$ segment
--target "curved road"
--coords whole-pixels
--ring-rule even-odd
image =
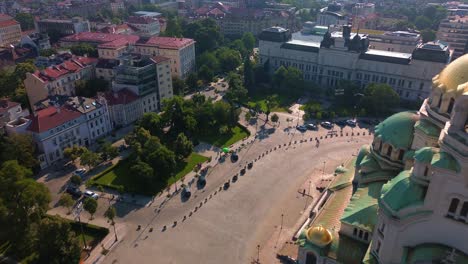
[[[229,160],[215,167],[207,177],[207,186],[199,191],[192,185],[192,197],[186,202],[182,202],[179,194],[161,206],[156,202],[150,206],[128,212],[123,219],[128,227],[127,234],[108,255],[104,260],[105,263],[221,263],[228,264],[249,263],[257,254],[256,244],[263,245],[270,237],[276,226],[281,224],[281,214],[284,214],[284,227],[292,228],[305,208],[312,200],[299,195],[298,191],[314,172],[321,171],[325,162],[325,173],[331,173],[335,167],[349,159],[356,153],[360,146],[370,142],[371,136],[338,137],[323,139],[317,149],[315,140],[309,141],[309,137],[324,135],[326,131],[298,133],[290,134],[281,130],[249,145],[239,153],[240,159],[236,164]],[[253,164],[253,168],[241,177],[226,190],[219,191],[219,187],[240,170],[243,166],[265,152],[269,153]],[[296,144],[284,148],[283,143],[298,140]],[[137,232],[136,225],[141,225],[142,229]],[[306,143],[298,143],[302,139],[307,139]],[[276,146],[277,151],[268,152]],[[173,227],[173,221],[177,221],[177,225]],[[164,224],[168,229],[162,231]],[[194,211],[201,203],[202,207]],[[125,210],[117,205],[118,210]],[[362,132],[367,130],[353,129]],[[343,131],[351,132],[349,128]],[[149,227],[154,229],[151,233]]]

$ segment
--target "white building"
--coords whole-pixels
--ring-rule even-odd
[[[391,51],[399,52],[404,53],[412,53],[418,44],[422,43],[421,37],[419,33],[403,31],[395,31],[393,32],[386,32],[383,34],[369,34],[369,39],[370,43],[369,48],[372,49]]]
[[[343,25],[343,32],[327,32],[323,37],[311,36],[311,39],[291,39],[291,35],[288,30],[278,27],[274,27],[264,30],[259,37],[259,51],[260,63],[264,64],[268,62],[271,74],[281,66],[297,68],[303,72],[304,79],[318,84],[322,87],[334,88],[342,80],[353,81],[363,87],[370,83],[386,83],[393,87],[399,94],[402,99],[415,100],[429,95],[433,76],[440,72],[450,60],[450,54],[448,48],[441,43],[431,43],[421,44],[411,53],[405,53],[368,49],[369,40],[367,35],[351,33],[351,28]]]
[[[340,4],[332,3],[328,5],[328,6],[321,9],[320,10],[317,15],[317,25],[321,26],[340,25],[347,25],[349,21],[348,22],[348,18],[344,13]]]
[[[137,35],[142,36],[150,37],[153,36],[158,36],[160,32],[160,24],[158,19],[156,18],[147,17],[143,16],[132,16],[127,19],[126,23],[130,26],[134,28]]]
[[[18,119],[21,117],[28,116],[30,112],[26,109],[23,110],[20,103],[10,101],[10,100],[3,98],[5,99],[0,99],[0,133],[3,133],[4,128],[6,124],[7,123]]]
[[[79,97],[52,97],[39,103],[37,109],[32,115],[25,117],[21,117],[14,121],[8,123],[6,127],[7,133],[31,133],[40,153],[38,158],[42,169],[51,165],[55,162],[63,158],[63,152],[65,148],[75,145],[88,147],[100,137],[107,135],[111,132],[112,128],[109,113],[105,101]]]
[[[354,180],[337,175],[337,182],[332,182],[321,207],[303,230],[298,242],[299,246],[298,259],[300,264],[331,263],[380,263],[384,264],[403,263],[468,263],[468,244],[465,239],[468,229],[468,55],[464,55],[453,62],[433,78],[432,90],[418,112],[402,112],[391,116],[375,127],[374,139],[371,145],[363,146],[356,158],[355,163]]]
[[[110,115],[111,121],[114,127],[120,127],[129,125],[141,118],[143,114],[142,104],[140,101],[138,96],[131,91],[125,88],[120,90],[107,92],[104,96],[108,106]]]

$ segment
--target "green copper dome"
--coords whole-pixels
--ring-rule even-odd
[[[410,148],[412,142],[413,136],[414,127],[415,123],[419,120],[419,116],[414,112],[400,112],[389,117],[375,127],[375,136],[381,138],[383,142],[388,143],[395,148],[401,148],[406,149]]]
[[[415,157],[414,155],[415,160],[422,163],[426,163],[430,164],[435,167],[454,171],[459,172],[461,168],[458,162],[453,156],[448,153],[441,151],[437,148],[428,147],[424,147],[415,152]]]
[[[413,182],[410,177],[412,173],[408,170],[402,172],[383,186],[379,203],[384,202],[392,211],[397,212],[409,206],[423,203],[425,195],[425,191],[423,187]]]

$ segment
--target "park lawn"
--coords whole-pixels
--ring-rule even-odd
[[[238,126],[232,128],[229,134],[222,135],[218,133],[214,133],[209,135],[205,134],[206,135],[200,135],[198,138],[199,140],[221,148],[226,147],[228,147],[233,144],[249,136],[250,132],[246,129],[238,125]]]
[[[101,185],[105,187],[116,188],[119,186],[124,186],[125,191],[149,195],[152,195],[164,189],[169,185],[175,182],[186,175],[188,173],[199,163],[205,162],[208,158],[195,153],[192,153],[186,160],[186,161],[178,164],[176,169],[177,173],[173,177],[168,178],[166,182],[156,182],[154,190],[150,192],[146,190],[134,180],[130,172],[130,168],[133,164],[132,160],[127,159],[119,162],[115,167],[103,175],[95,179],[94,182],[97,185]]]
[[[280,94],[272,94],[271,96],[274,100],[273,105],[274,105],[270,111],[273,112],[288,112],[288,110],[291,105],[297,98],[294,97],[290,95]],[[267,99],[265,94],[263,93],[258,93],[249,97],[247,104],[250,108],[254,108],[256,103],[257,104],[258,104],[263,112],[267,112],[267,105],[266,103]]]

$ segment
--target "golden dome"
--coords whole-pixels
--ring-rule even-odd
[[[433,79],[433,84],[434,88],[442,90],[442,93],[456,92],[459,85],[463,84],[468,82],[468,54],[465,54],[449,64],[437,75]],[[462,93],[465,91],[459,91]]]
[[[306,236],[309,241],[320,247],[323,247],[329,244],[332,240],[332,236],[331,232],[327,229],[321,226],[310,227],[306,232]]]

